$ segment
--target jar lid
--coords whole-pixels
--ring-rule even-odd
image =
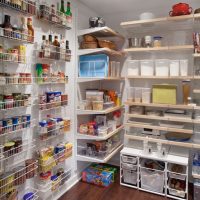
[[[13,147],[15,144],[15,142],[8,142],[4,144],[4,147]]]
[[[34,193],[32,192],[28,192],[30,193],[27,193],[23,196],[23,200],[30,200],[34,198]]]
[[[53,175],[52,177],[51,175],[51,181],[55,181],[59,178],[58,177],[57,175]]]
[[[155,36],[152,38],[160,40],[160,39],[164,38],[160,36]]]

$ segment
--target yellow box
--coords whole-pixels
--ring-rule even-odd
[[[177,104],[177,86],[175,85],[165,84],[162,84],[158,85],[153,85],[152,97],[152,101],[153,103],[168,104]]]

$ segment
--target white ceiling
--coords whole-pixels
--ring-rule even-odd
[[[97,13],[102,16],[107,15],[119,13],[134,12],[139,12],[137,11],[145,12],[147,11],[156,12],[157,10],[158,14],[160,10],[166,10],[166,13],[162,15],[165,15],[170,11],[172,6],[173,5],[180,2],[182,1],[181,0],[78,0]],[[200,7],[200,1],[198,0],[185,0],[181,2],[189,3],[192,7]]]

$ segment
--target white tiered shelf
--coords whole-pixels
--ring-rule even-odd
[[[170,80],[181,80],[190,79],[190,80],[195,78],[192,76],[141,76],[137,75],[139,76],[127,76],[127,79],[146,79],[165,80],[169,79]]]
[[[78,161],[89,162],[102,163],[106,163],[118,152],[122,149],[123,145],[122,143],[121,145],[120,145],[114,149],[113,150],[111,153],[104,158],[102,159],[90,157],[81,155],[77,155],[77,159]]]
[[[84,55],[94,54],[99,53],[104,53],[111,56],[120,56],[120,57],[124,55],[124,53],[120,51],[113,50],[108,48],[96,48],[94,49],[80,49],[78,50],[78,54],[79,56]]]
[[[78,77],[77,80],[78,83],[84,82],[99,81],[104,81],[102,80],[111,81],[123,81],[126,79],[123,77],[104,77],[100,78],[96,77],[98,78],[90,77]]]

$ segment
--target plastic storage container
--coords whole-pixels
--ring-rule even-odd
[[[135,165],[136,163],[137,165],[137,157],[128,156],[126,155],[122,155],[121,160],[122,158],[122,162],[126,163],[130,163]]]
[[[142,60],[140,61],[141,67],[141,76],[153,76],[154,74],[154,61],[152,60]]]
[[[159,193],[163,193],[165,179],[165,175],[164,171],[161,171],[144,168],[141,168],[141,188],[146,190]]]
[[[155,60],[155,68],[156,76],[168,76],[169,74],[169,61],[166,59],[163,59],[159,60]]]
[[[187,177],[186,170],[186,166],[180,165],[169,163],[168,168],[169,177],[172,178],[182,180],[186,180],[186,175]],[[177,170],[177,172],[174,171]]]
[[[178,60],[170,60],[169,66],[170,70],[170,75],[171,77],[178,76],[179,76],[180,66],[180,61]]]
[[[97,54],[99,55],[94,55],[80,56],[79,65],[79,77],[106,77],[108,76],[108,72],[109,58],[107,55],[103,54]]]
[[[131,184],[132,185],[136,185],[137,183],[137,172],[136,172],[133,170],[126,169],[122,169],[123,173],[123,179],[124,183]]]
[[[151,88],[142,88],[142,103],[150,103],[151,101]]]
[[[128,66],[127,75],[130,76],[138,76],[139,74],[139,66],[140,62],[137,60],[129,60],[128,62]]]
[[[183,76],[188,76],[188,60],[180,60],[180,75]]]

